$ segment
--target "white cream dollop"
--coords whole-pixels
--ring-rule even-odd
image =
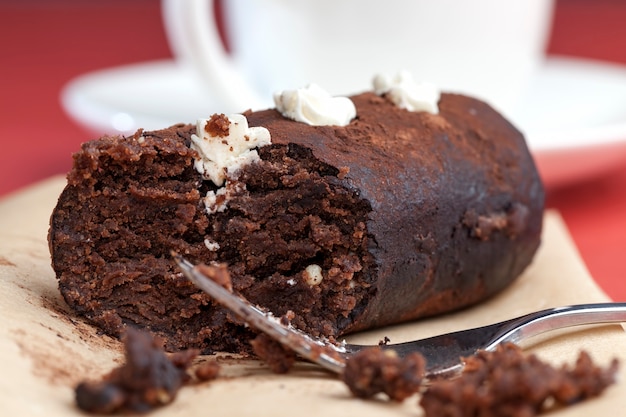
[[[285,117],[314,126],[324,126],[328,125],[347,126],[356,115],[356,108],[353,102],[347,97],[334,97],[317,85],[315,84],[310,84],[304,88],[293,90],[287,90],[274,94],[274,100],[277,110]]]
[[[259,160],[258,152],[254,148],[271,144],[271,137],[269,131],[263,127],[248,127],[248,122],[246,116],[239,114],[232,114],[228,116],[215,115],[210,119],[198,119],[196,133],[191,136],[191,148],[197,151],[199,156],[194,165],[196,169],[203,177],[212,181],[218,186],[223,186],[227,172],[234,172],[246,165]],[[218,129],[206,129],[209,123],[215,122],[215,118],[220,119],[221,122],[228,121],[228,133],[222,135],[211,133]]]
[[[399,107],[413,112],[424,111],[438,115],[438,102],[440,98],[440,91],[433,83],[416,83],[408,71],[401,71],[393,77],[387,74],[379,74],[374,77],[373,82],[375,93],[379,95],[386,94],[389,99]]]

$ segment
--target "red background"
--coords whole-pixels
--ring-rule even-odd
[[[163,29],[158,0],[0,0],[0,136],[2,143],[0,154],[0,196],[6,196],[22,187],[52,175],[68,172],[71,162],[70,154],[78,149],[80,143],[90,138],[87,133],[65,115],[59,103],[59,93],[64,84],[79,75],[96,69],[171,57]],[[588,268],[596,280],[614,300],[626,302],[626,162],[605,175],[548,192],[548,206],[560,210]],[[547,54],[581,57],[626,64],[626,0],[557,0],[551,36],[547,48]]]

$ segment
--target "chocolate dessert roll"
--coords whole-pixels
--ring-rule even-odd
[[[268,130],[272,142],[255,147],[259,159],[228,171],[223,185],[209,179],[198,170],[199,153],[192,145],[197,127],[183,124],[152,132],[139,131],[130,137],[104,137],[84,144],[77,154],[65,188],[52,215],[49,242],[60,289],[68,305],[110,334],[119,335],[125,326],[140,326],[166,339],[167,350],[198,348],[205,353],[217,351],[248,352],[253,332],[186,280],[169,257],[173,249],[195,263],[218,263],[227,265],[234,291],[279,316],[288,314],[295,326],[314,335],[330,337],[450,311],[479,302],[505,288],[529,265],[540,242],[544,191],[535,166],[521,133],[487,104],[466,96],[442,93],[437,114],[401,109],[384,96],[365,93],[351,97],[357,114],[347,125],[314,126],[288,119],[275,109],[244,113],[250,127],[262,127]],[[225,135],[230,122],[226,116],[214,116],[203,129],[219,137]]]

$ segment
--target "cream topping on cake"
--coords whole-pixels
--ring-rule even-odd
[[[249,127],[247,119],[244,115],[239,114],[223,115],[214,114],[210,119],[198,119],[196,133],[191,136],[191,148],[197,151],[199,155],[194,164],[195,168],[206,179],[210,179],[216,186],[223,186],[227,172],[233,173],[246,165],[259,160],[259,155],[255,148],[271,144],[271,137],[269,131],[263,127]]]
[[[435,114],[439,113],[438,104],[440,97],[440,91],[434,84],[425,82],[421,83],[417,83],[408,71],[401,71],[393,77],[388,74],[379,74],[374,77],[373,82],[375,93],[379,95],[385,95],[395,104],[399,107],[413,112],[424,111]]]
[[[310,84],[306,87],[294,90],[286,90],[274,94],[274,101],[277,109],[283,116],[293,120],[305,123],[312,126],[323,126],[328,125],[347,126],[356,115],[356,108],[351,100],[346,97],[334,97],[317,85],[315,84]]]

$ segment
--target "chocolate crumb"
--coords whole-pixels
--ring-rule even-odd
[[[204,275],[221,286],[228,290],[232,292],[233,287],[232,286],[231,276],[226,265],[222,263],[216,263],[208,265],[204,264],[200,264],[196,266],[197,270]]]
[[[419,391],[423,378],[425,366],[425,361],[422,355],[418,353],[412,353],[402,358],[394,351],[390,349],[383,349],[379,347],[371,347],[358,352],[347,360],[345,369],[341,377],[354,396],[362,398],[370,398],[379,393],[385,393],[392,401],[402,401]]]
[[[143,128],[139,128],[131,137],[133,139],[138,141],[143,135],[144,130]]]
[[[545,411],[576,403],[585,399],[599,395],[605,388],[614,383],[619,363],[615,360],[605,369],[595,366],[587,352],[581,352],[574,367],[555,368],[532,355],[525,356],[518,346],[509,343],[498,346],[494,352],[483,351],[474,356],[466,358],[464,371],[458,379],[434,382],[423,394],[420,403],[427,417],[438,416],[472,417],[477,416],[508,416],[531,417]]]
[[[291,319],[292,321],[295,316],[295,314],[293,311],[289,310],[288,309],[287,313],[282,316],[281,315],[280,322],[282,325],[287,327],[288,326],[291,324]]]
[[[219,373],[220,365],[215,361],[208,361],[197,366],[194,371],[194,376],[200,381],[208,381],[216,379]]]
[[[380,346],[384,346],[388,345],[391,341],[386,335],[383,339],[378,342],[379,347]]]
[[[295,352],[286,348],[281,344],[268,336],[264,334],[259,334],[256,338],[250,341],[254,353],[260,358],[265,361],[270,368],[274,373],[283,374],[288,372],[295,362],[296,356]]]
[[[226,115],[222,114],[213,114],[206,124],[205,126],[205,130],[210,136],[217,137],[226,137],[229,133],[230,121]]]
[[[104,377],[102,381],[88,381],[80,383],[75,390],[75,398],[78,407],[86,412],[95,413],[132,412],[145,412],[173,401],[178,391],[190,378],[186,370],[199,352],[195,350],[179,352],[168,357],[162,349],[161,345],[147,332],[129,328],[126,333],[124,340],[126,362]]]
[[[106,414],[110,414],[123,407],[127,400],[126,395],[123,390],[114,383],[103,381],[99,382],[95,381],[82,382],[75,388],[75,395],[77,406],[84,411],[93,413]]]

